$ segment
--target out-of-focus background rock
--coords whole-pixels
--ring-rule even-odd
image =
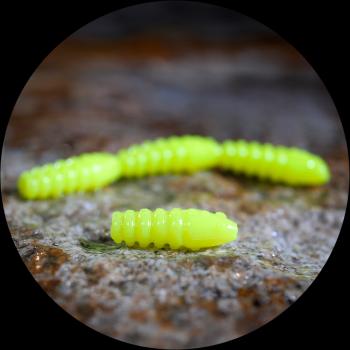
[[[96,330],[116,338],[140,345],[164,348],[184,348],[211,345],[243,335],[272,319],[295,301],[317,276],[331,252],[342,224],[348,193],[348,161],[346,145],[340,121],[330,98],[320,80],[303,58],[289,45],[263,25],[237,13],[208,5],[179,2],[160,2],[127,8],[100,19],[77,32],[51,53],[31,78],[17,104],[7,130],[2,161],[2,195],[8,224],[15,243],[25,263],[42,287],[67,311]],[[83,152],[102,150],[116,152],[121,148],[154,137],[188,133],[214,136],[219,139],[241,138],[303,147],[324,157],[331,167],[332,181],[327,186],[316,188],[294,188],[266,183],[217,171],[202,172],[191,176],[168,176],[118,182],[96,193],[74,195],[51,201],[22,201],[16,193],[16,179],[20,172],[33,166]],[[139,209],[145,207],[152,208],[192,207],[223,211],[238,223],[240,228],[238,241],[218,248],[196,252],[146,251],[116,247],[108,237],[111,212],[118,209]]]

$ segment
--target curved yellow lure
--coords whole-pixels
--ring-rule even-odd
[[[195,209],[180,209],[176,208],[169,211],[160,208],[153,211],[147,209],[143,209],[137,212],[132,210],[127,210],[124,212],[117,211],[113,213],[111,227],[111,237],[117,243],[125,242],[126,246],[133,247],[138,243],[139,247],[146,248],[153,243],[155,247],[160,248],[169,245],[171,249],[187,248],[193,250],[221,245],[236,239],[238,228],[236,223],[228,219],[225,214],[221,212],[213,213],[203,210]]]
[[[213,139],[208,137],[185,135],[187,136],[176,136],[168,138],[160,138],[153,141],[147,141],[141,144],[132,146],[119,152],[117,156],[120,162],[121,168],[121,175],[126,178],[135,177],[142,177],[148,175],[175,173],[192,173],[199,170],[208,169],[216,166],[221,155],[221,146]]]
[[[78,156],[69,158],[65,160],[59,160],[53,163],[33,168],[22,173],[18,180],[18,189],[22,197],[29,199],[37,199],[56,198],[62,195],[77,192],[84,192],[99,189],[109,184],[119,178],[120,174],[120,167],[118,159],[114,155],[107,153],[89,153]]]
[[[127,178],[140,177],[150,175],[174,173],[191,173],[202,170],[216,167],[290,185],[321,185],[328,182],[330,178],[330,172],[326,163],[319,157],[301,149],[242,141],[226,141],[220,144],[213,139],[208,137],[186,135],[167,138],[162,138],[136,145],[120,151],[117,155],[106,153],[88,153],[31,169],[22,173],[18,181],[18,188],[22,197],[28,199],[37,199],[56,198],[65,194],[95,190],[107,185],[121,177]]]
[[[219,164],[221,168],[248,175],[257,177],[275,182],[285,183],[289,185],[322,185],[326,183],[330,180],[330,172],[326,162],[318,156],[304,150],[292,147],[274,146],[270,144],[262,144],[255,142],[248,142],[240,140],[238,141],[227,141],[222,144],[222,155]]]

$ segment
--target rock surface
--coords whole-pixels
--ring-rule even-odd
[[[324,265],[336,241],[344,216],[348,192],[348,159],[342,128],[334,107],[320,81],[300,57],[289,47],[277,40],[217,45],[187,41],[167,45],[161,38],[140,37],[111,44],[88,45],[70,40],[54,51],[30,80],[16,106],[7,132],[2,163],[2,194],[8,225],[21,257],[38,282],[58,304],[78,319],[104,334],[139,345],[162,348],[185,348],[211,345],[238,337],[266,323],[291,305],[313,281]],[[74,195],[56,200],[24,201],[16,193],[16,179],[21,171],[36,165],[83,152],[102,150],[116,152],[121,148],[149,138],[188,133],[210,135],[219,139],[240,138],[304,147],[325,157],[331,167],[332,181],[324,187],[294,188],[266,183],[218,171],[201,172],[193,175],[172,175],[134,180],[123,180],[95,193]],[[109,237],[110,214],[115,210],[145,208],[193,207],[224,212],[239,224],[239,239],[222,247],[195,252],[132,249],[115,245]]]

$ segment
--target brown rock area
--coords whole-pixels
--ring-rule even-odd
[[[348,158],[342,128],[333,104],[319,79],[293,49],[277,40],[268,40],[213,44],[189,39],[172,45],[157,37],[138,37],[120,42],[88,44],[70,39],[54,51],[33,75],[16,105],[6,136],[2,167],[2,195],[9,228],[22,259],[40,285],[68,312],[97,331],[131,343],[157,348],[184,348],[205,346],[229,340],[247,333],[272,319],[293,303],[313,281],[324,265],[335,243],[343,221],[348,193]],[[121,148],[154,137],[188,133],[210,135],[220,140],[241,138],[304,147],[323,156],[331,166],[332,180],[327,186],[311,188],[290,188],[215,170],[189,175],[167,175],[134,180],[122,180],[97,192],[73,195],[55,200],[23,201],[16,192],[16,180],[21,171],[36,165],[88,151],[117,151]],[[115,245],[109,237],[110,217],[114,210],[150,208],[192,207],[224,212],[239,224],[238,240],[220,247],[196,252],[133,249]]]

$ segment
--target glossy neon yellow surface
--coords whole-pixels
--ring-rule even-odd
[[[149,175],[176,173],[191,173],[216,166],[221,154],[221,146],[213,139],[208,137],[185,135],[187,136],[176,136],[168,138],[162,138],[142,143],[120,151],[117,155],[120,161],[122,177],[141,177]]]
[[[120,151],[117,155],[106,153],[88,153],[31,169],[22,173],[18,180],[18,189],[22,197],[28,199],[37,199],[56,198],[65,194],[95,190],[107,185],[121,177],[129,178],[160,174],[179,173],[192,173],[196,171],[218,167],[247,175],[290,185],[322,185],[330,181],[330,171],[325,161],[318,156],[301,149],[242,141],[227,141],[221,144],[208,137],[186,135],[167,138],[162,138],[136,145]]]
[[[111,237],[117,243],[125,242],[126,246],[133,247],[137,243],[140,248],[147,248],[153,243],[155,247],[161,248],[168,244],[171,249],[187,248],[193,250],[221,245],[236,239],[238,228],[236,223],[228,219],[225,214],[221,212],[213,213],[203,210],[195,209],[180,209],[176,208],[169,211],[160,208],[153,211],[147,209],[143,209],[137,212],[132,210],[127,210],[124,212],[117,211],[113,213],[111,227]]]
[[[240,140],[241,141],[227,141],[222,144],[222,155],[219,163],[221,168],[230,170],[235,172],[270,180],[274,182],[285,183],[289,185],[322,185],[326,183],[330,180],[330,172],[328,166],[325,161],[318,156],[304,150],[292,147],[274,146],[270,144],[260,144],[256,142],[248,142]]]
[[[107,185],[120,177],[120,168],[118,160],[114,155],[107,153],[87,153],[81,155],[69,158],[65,160],[59,160],[54,163],[48,164],[31,169],[22,173],[18,180],[18,189],[22,197],[26,199],[37,199],[56,198],[62,195],[77,192],[83,192],[95,190]]]

